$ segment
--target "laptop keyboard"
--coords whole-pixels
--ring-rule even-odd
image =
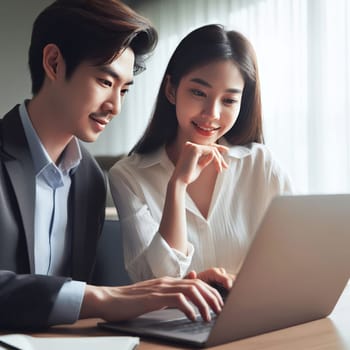
[[[210,330],[213,326],[215,322],[216,317],[212,317],[211,321],[207,322],[203,321],[201,317],[199,316],[196,321],[192,321],[188,319],[181,319],[173,320],[155,324],[154,328],[164,331],[168,330],[181,332],[184,333],[189,333],[196,334],[205,332]]]
[[[211,317],[212,317],[210,322],[206,322],[202,320],[201,316],[197,316],[197,318],[194,322],[186,318],[173,320],[168,321],[155,324],[153,328],[165,331],[170,330],[184,333],[188,333],[197,334],[205,332],[209,332],[213,326],[217,317],[214,312],[211,312]],[[218,284],[214,284],[213,287],[217,289],[220,294],[225,302],[228,294],[228,290]]]

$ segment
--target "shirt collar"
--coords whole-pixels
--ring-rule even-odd
[[[23,102],[19,108],[19,112],[31,153],[33,160],[35,169],[35,173],[38,175],[42,170],[50,164],[54,164],[42,143],[33,126],[28,114],[25,102]],[[61,160],[58,166],[63,173],[74,172],[79,164],[82,157],[80,147],[77,139],[74,136],[66,147],[62,155]]]
[[[82,158],[81,152],[78,140],[74,136],[72,139],[66,147],[62,155],[62,158],[59,166],[62,170],[63,171],[68,173],[69,172],[74,173],[79,165]]]
[[[169,162],[172,164],[167,155],[165,148],[165,146],[161,146],[161,147],[154,151],[150,153],[145,157],[141,157],[139,164],[140,169],[141,168],[147,168],[153,166],[157,164],[167,163]]]
[[[147,157],[142,157],[139,163],[139,168],[147,168],[153,166],[157,164],[165,165],[170,163],[172,164],[166,152],[164,145],[159,148],[153,152],[147,155]],[[227,156],[232,158],[241,159],[251,154],[251,149],[250,144],[246,145],[235,145],[233,146],[227,142],[225,138],[221,138],[218,143],[224,146],[228,147],[228,151]]]
[[[246,145],[232,145],[228,143],[226,139],[222,137],[219,141],[218,143],[221,145],[228,147],[228,151],[227,155],[230,157],[238,159],[241,159],[251,154],[251,148],[250,144]]]

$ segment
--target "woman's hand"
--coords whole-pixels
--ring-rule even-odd
[[[211,285],[217,284],[218,285],[222,286],[228,290],[233,286],[233,283],[235,279],[235,275],[230,274],[223,268],[214,267],[207,270],[198,273],[194,271],[190,271],[187,275],[186,278],[190,279],[194,278],[195,279],[200,279],[205,282]]]
[[[203,319],[207,321],[211,320],[210,311],[211,308],[216,314],[220,312],[223,305],[223,301],[219,293],[215,289],[199,279],[182,279],[167,277],[140,282],[129,286],[117,287],[99,287],[87,285],[80,314],[80,318],[98,317],[110,321],[120,321],[134,318],[144,313],[168,307],[174,307],[180,309],[190,320],[195,320],[196,314],[192,303],[197,307]]]
[[[187,185],[195,181],[199,176],[204,168],[205,168],[212,163],[215,165],[217,171],[220,172],[228,167],[223,155],[228,151],[227,147],[218,144],[206,145],[201,145],[189,142],[185,142],[184,146],[176,163],[176,166],[173,174],[173,178],[181,180],[185,184]]]

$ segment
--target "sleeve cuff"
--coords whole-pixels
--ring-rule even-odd
[[[78,281],[67,281],[61,288],[58,294],[56,299],[52,310],[49,317],[49,325],[66,324],[70,324],[76,322],[79,318],[80,310],[84,295],[86,283]]]
[[[188,245],[188,254],[186,255],[179,251],[170,247],[160,234],[161,233],[157,232],[152,241],[146,254],[147,255],[147,259],[154,275],[154,276],[158,277],[165,276],[180,277],[184,277],[191,263],[194,251],[194,247],[190,242]]]

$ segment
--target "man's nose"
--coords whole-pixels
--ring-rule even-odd
[[[105,112],[107,112],[113,116],[117,116],[120,113],[121,109],[121,103],[122,105],[121,97],[119,92],[115,93],[113,93],[105,103],[103,108]]]

